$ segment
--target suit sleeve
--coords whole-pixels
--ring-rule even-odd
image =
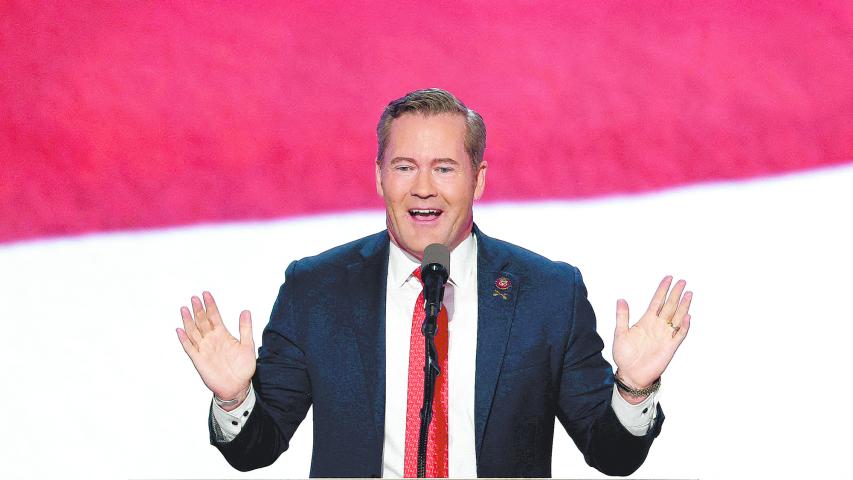
[[[630,475],[643,463],[653,440],[659,434],[664,417],[659,403],[654,424],[644,436],[635,436],[623,427],[611,406],[614,379],[611,366],[602,356],[603,343],[596,331],[596,319],[579,271],[573,267],[573,314],[571,331],[564,351],[557,410],[558,418],[581,452],[589,465],[608,475]]]
[[[298,283],[295,279],[297,263],[292,262],[286,272],[285,281],[280,290],[271,314],[270,321],[264,331],[255,374],[252,381],[256,396],[256,403],[240,433],[230,442],[218,442],[213,419],[209,417],[210,441],[233,467],[242,472],[270,465],[288,448],[290,439],[305,416],[312,403],[311,385],[304,352],[300,346],[303,327],[296,321],[299,314],[294,305],[294,296],[298,294]]]

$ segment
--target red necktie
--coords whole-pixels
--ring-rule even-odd
[[[446,310],[443,305],[437,320],[438,327],[435,337],[435,342],[441,374],[436,379],[433,406],[434,412],[429,428],[426,468],[426,478],[448,478],[448,318]],[[404,478],[417,478],[417,465],[418,439],[420,427],[420,411],[423,405],[425,348],[422,327],[425,317],[423,292],[415,301],[410,339],[405,450]],[[420,267],[413,273],[420,282]]]

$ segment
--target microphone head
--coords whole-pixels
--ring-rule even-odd
[[[441,265],[449,277],[450,252],[447,246],[438,243],[434,243],[425,248],[422,263],[422,272],[428,265]]]

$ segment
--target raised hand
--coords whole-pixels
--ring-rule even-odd
[[[192,312],[186,307],[181,307],[181,313],[184,329],[176,328],[179,340],[205,384],[217,397],[227,400],[237,398],[242,401],[255,371],[256,361],[251,322],[251,315],[249,311],[242,311],[239,318],[239,341],[228,332],[223,323],[212,295],[208,291],[202,294],[204,304],[198,297],[193,296],[191,300]]]
[[[688,332],[691,318],[688,312],[692,298],[692,292],[683,293],[687,282],[679,279],[667,297],[672,280],[672,276],[666,276],[659,285],[648,308],[639,321],[629,328],[629,311],[627,302],[623,299],[617,300],[616,327],[613,348],[613,357],[623,382],[634,388],[643,388],[650,385],[661,376]]]

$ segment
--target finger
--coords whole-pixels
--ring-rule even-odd
[[[194,295],[191,300],[193,311],[195,324],[202,336],[211,330],[211,325],[207,318],[202,301]]]
[[[211,292],[205,291],[202,296],[206,310],[206,315],[211,324],[212,329],[218,326],[224,326],[217,306]]]
[[[623,299],[617,299],[616,316],[616,323],[615,338],[620,336],[628,331],[629,315],[629,310],[628,303]]]
[[[687,314],[684,318],[681,323],[678,327],[678,330],[673,332],[672,338],[677,340],[678,345],[680,345],[686,337],[690,326],[691,315]]]
[[[197,344],[201,339],[201,335],[196,326],[194,322],[191,314],[188,308],[184,306],[180,308],[184,333],[187,335],[193,344]]]
[[[659,315],[665,300],[667,292],[672,281],[672,276],[667,275],[660,283],[648,307],[648,312],[653,312],[656,316]]]
[[[248,310],[244,310],[240,315],[239,320],[239,325],[240,343],[245,345],[249,342],[253,343],[253,336],[252,329],[251,314]]]
[[[194,356],[198,351],[196,347],[190,340],[186,332],[182,328],[177,328],[176,331],[180,342],[185,352],[192,360]]]
[[[681,299],[686,283],[684,280],[678,280],[675,284],[659,314],[660,317],[668,323],[671,323],[672,318]]]
[[[692,294],[691,290],[684,293],[684,294],[672,319],[672,325],[679,326],[683,321],[683,320],[688,313],[689,309],[692,299]]]

